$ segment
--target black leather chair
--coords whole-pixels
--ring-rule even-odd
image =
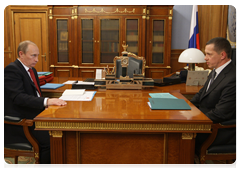
[[[18,162],[18,157],[21,156],[34,157],[35,159],[35,164],[38,164],[39,162],[39,146],[38,142],[32,135],[29,130],[29,126],[33,126],[33,120],[27,119],[22,119],[17,117],[5,116],[4,117],[4,124],[8,124],[18,126],[22,126],[23,128],[24,133],[26,137],[31,144],[31,145],[28,143],[18,143],[4,144],[4,157],[11,157],[15,158],[15,164],[19,163]]]
[[[208,138],[203,144],[201,147],[200,152],[200,163],[204,163],[206,159],[207,160],[224,160],[231,161],[236,160],[236,119],[232,120],[231,120],[220,123],[214,124],[212,126],[212,132]]]
[[[146,62],[144,58],[142,57],[136,56],[136,55],[132,53],[128,53],[127,56],[119,56],[121,57],[116,56],[114,59],[115,74],[116,78],[120,78],[120,76],[125,77],[125,76],[129,76],[129,78],[133,78],[133,75],[136,74],[141,75],[141,73],[144,77],[145,73],[145,66]],[[127,58],[126,62],[125,64],[123,60],[126,59]],[[127,67],[123,67],[124,64]]]

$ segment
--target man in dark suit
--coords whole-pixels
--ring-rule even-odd
[[[209,77],[204,86],[190,101],[196,106],[210,119],[215,123],[220,123],[224,121],[236,118],[236,68],[231,60],[231,46],[228,40],[224,38],[218,37],[214,38],[207,42],[205,49],[205,59],[209,68],[213,69],[209,76]],[[196,140],[196,148],[199,148],[201,144],[205,141],[209,134],[198,134]]]
[[[50,98],[41,97],[41,91],[38,77],[36,69],[34,67],[38,61],[39,50],[36,44],[30,41],[25,41],[20,43],[17,51],[18,55],[18,59],[8,65],[4,70],[4,115],[9,116],[23,118],[32,119],[35,117],[45,109],[45,107],[52,105],[56,105],[61,106],[66,105],[66,102],[60,99],[54,98],[50,99]],[[34,127],[32,127],[31,131],[36,139],[38,140],[40,147],[40,163],[50,163],[50,147],[49,135],[47,131],[34,131]],[[22,128],[11,125],[4,125],[4,142],[9,144],[12,142],[26,143],[28,142],[25,136]],[[28,71],[32,69],[32,73]]]

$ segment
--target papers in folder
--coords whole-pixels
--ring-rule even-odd
[[[179,99],[172,95],[168,93],[150,93],[149,95],[153,98],[149,98],[149,102],[148,103],[151,109],[162,110],[191,110],[191,107],[188,105],[184,99]]]
[[[62,95],[59,99],[61,99],[65,101],[91,101],[93,98],[96,92],[97,91],[85,91],[85,89],[76,90],[74,89],[66,89]]]

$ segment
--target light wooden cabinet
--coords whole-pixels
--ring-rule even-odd
[[[95,70],[99,68],[110,67],[110,70],[113,66],[113,60],[115,56],[122,56],[121,52],[123,51],[122,45],[127,43],[128,47],[126,51],[134,53],[139,56],[144,56],[147,62],[146,73],[146,77],[160,78],[160,76],[168,74],[170,65],[168,58],[170,54],[171,38],[169,42],[169,39],[171,32],[168,27],[171,26],[172,8],[174,6],[158,6],[158,8],[147,6],[68,6],[64,7],[54,6],[49,6],[49,26],[50,37],[49,35],[50,53],[51,58],[50,65],[51,71],[54,72],[54,76],[73,76],[85,78],[95,77]],[[161,74],[154,74],[158,72]]]

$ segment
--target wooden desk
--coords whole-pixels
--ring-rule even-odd
[[[166,163],[170,164],[187,163],[185,164],[194,163],[194,157],[195,139],[196,133],[210,133],[212,121],[208,119],[205,115],[194,106],[182,95],[178,92],[171,92],[175,97],[185,99],[190,106],[192,110],[151,110],[147,104],[150,93],[168,91],[157,87],[157,88],[142,90],[117,90],[97,91],[92,101],[88,102],[70,102],[65,106],[60,107],[56,106],[49,107],[35,118],[35,122],[36,130],[46,130],[50,132],[51,155],[51,163],[67,163],[74,164],[78,163],[89,164],[149,164],[157,164]],[[169,91],[174,91],[174,89],[169,88]]]

